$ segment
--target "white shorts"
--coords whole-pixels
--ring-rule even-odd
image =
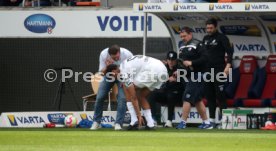
[[[155,89],[160,89],[161,85],[166,82],[168,78],[168,75],[166,67],[163,64],[158,66],[154,68],[153,69],[150,65],[145,67],[144,68],[144,69],[137,74],[139,75],[135,77],[133,82],[135,86],[139,88],[143,88],[147,87],[150,91],[153,91]]]

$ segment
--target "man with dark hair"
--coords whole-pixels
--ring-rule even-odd
[[[233,53],[233,50],[227,37],[221,33],[218,32],[217,27],[217,21],[215,18],[211,18],[206,21],[206,30],[207,34],[203,39],[203,44],[204,44],[206,48],[209,61],[207,65],[207,72],[211,72],[211,70],[214,70],[215,75],[214,76],[218,74],[219,73],[224,72],[225,78],[226,78],[230,71]],[[219,120],[221,119],[222,113],[222,109],[223,109],[227,108],[226,99],[224,88],[225,84],[224,82],[219,81],[215,78],[213,82],[206,82],[205,85],[205,95],[208,102],[209,111],[210,117],[211,122],[215,124],[215,122],[216,101],[219,101],[218,102],[220,109],[220,114]],[[227,62],[225,62],[225,56],[227,53]]]
[[[117,108],[117,115],[115,123],[115,130],[121,130],[126,110],[126,100],[123,89],[120,82],[116,78],[114,81],[110,81],[106,75],[108,75],[115,67],[119,66],[122,62],[128,58],[133,56],[133,54],[128,50],[117,45],[114,45],[109,48],[104,49],[101,53],[100,55],[99,62],[99,71],[103,73],[104,73],[104,75],[103,79],[100,84],[97,95],[94,110],[94,121],[91,130],[95,130],[101,128],[101,125],[100,125],[102,117],[103,111],[103,105],[104,101],[107,97],[110,90],[113,86],[116,83],[118,87],[118,91],[117,100],[118,103]],[[115,65],[110,65],[113,64]]]
[[[169,78],[167,82],[163,84],[163,86],[159,89],[154,90],[150,95],[148,99],[150,103],[153,115],[153,116],[156,120],[156,114],[157,116],[156,110],[157,110],[156,106],[156,102],[157,102],[163,105],[167,105],[168,107],[168,118],[164,126],[165,127],[173,127],[172,122],[174,115],[174,110],[175,106],[180,105],[182,105],[182,96],[184,89],[184,83],[183,81],[179,82],[177,80],[176,73],[178,69],[183,69],[183,66],[181,61],[177,59],[177,53],[173,51],[169,51],[167,54],[167,58],[165,62],[165,65],[168,71]]]
[[[204,83],[202,76],[204,72],[205,66],[208,60],[206,53],[206,51],[202,44],[199,40],[193,39],[192,30],[188,27],[183,27],[180,33],[180,36],[182,40],[182,44],[180,48],[180,57],[183,61],[183,65],[186,67],[187,75],[185,90],[183,94],[183,107],[182,120],[177,127],[177,129],[185,129],[189,113],[190,113],[191,105],[195,105],[196,108],[199,113],[201,118],[202,118],[203,122],[199,127],[199,128],[204,129],[212,129],[213,127],[209,120],[208,119],[206,113],[206,109],[204,104],[202,100],[203,94],[203,89]]]

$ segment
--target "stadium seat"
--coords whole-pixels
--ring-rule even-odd
[[[226,85],[225,94],[226,92],[227,102],[227,106],[229,107],[233,107],[234,105],[234,99],[235,93],[239,83],[240,77],[240,75],[239,68],[236,68],[232,70],[232,82],[227,83]]]
[[[254,82],[253,84],[254,78],[254,74],[257,74],[258,65],[257,64],[257,60],[255,56],[249,56],[251,55],[246,56],[243,56],[242,60],[241,61],[239,69],[240,75],[238,85],[233,100],[228,100],[229,105],[231,102],[235,107],[244,106],[243,100],[248,98],[248,93],[251,87],[254,86]],[[229,95],[230,94],[231,96],[231,93],[227,94]],[[232,94],[233,96],[233,91]],[[258,105],[257,103],[256,105]]]
[[[270,107],[268,106],[276,107],[276,101],[275,97],[276,87],[276,55],[270,55],[267,60],[266,66],[264,68],[260,69],[258,74],[256,80],[255,86],[250,90],[249,91],[249,97],[254,98],[256,98],[254,99],[247,99],[243,100],[243,105],[249,107]],[[256,99],[257,98],[259,97],[260,95],[260,99]]]
[[[266,79],[264,89],[262,96],[263,99],[268,99],[266,100],[270,101],[270,106],[272,107],[276,107],[276,55],[270,55],[267,60],[266,67],[266,74],[267,72]]]
[[[83,101],[83,111],[86,111],[87,105],[87,103],[94,103],[96,102],[96,98],[100,83],[102,76],[103,75],[97,74],[91,76],[91,85],[93,93],[89,95],[85,96],[82,97]],[[106,110],[110,110],[111,109],[110,105],[111,107],[111,101],[115,101],[116,100],[116,96],[118,93],[118,89],[116,84],[115,83],[108,95],[108,109]]]

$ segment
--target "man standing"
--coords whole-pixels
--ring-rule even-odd
[[[95,113],[94,114],[94,121],[91,130],[95,130],[102,127],[100,126],[101,121],[103,112],[103,107],[104,101],[106,98],[110,90],[113,86],[116,83],[118,87],[118,91],[117,100],[118,103],[117,108],[117,115],[115,123],[115,130],[121,130],[126,110],[126,100],[123,89],[120,83],[121,82],[117,80],[111,81],[105,75],[102,80],[99,87],[96,99],[96,101],[94,109]],[[107,66],[113,64],[114,64],[118,66],[126,59],[133,56],[133,54],[128,50],[117,45],[114,45],[109,48],[104,49],[101,53],[100,55],[99,62],[99,71],[103,73],[106,73]]]
[[[219,73],[224,72],[225,78],[226,78],[230,71],[233,53],[233,50],[227,37],[221,33],[218,32],[217,27],[217,20],[213,18],[206,20],[206,30],[207,34],[203,39],[203,44],[205,45],[207,52],[209,62],[208,63],[207,68],[207,72],[211,72],[211,70],[213,70],[215,75],[212,76],[214,76],[218,74]],[[219,120],[221,119],[222,113],[222,109],[226,109],[227,108],[225,92],[224,88],[225,84],[224,82],[218,81],[218,79],[214,78],[214,81],[208,82],[206,82],[205,89],[206,94],[205,95],[208,102],[209,111],[210,117],[211,122],[215,124],[215,122],[216,101],[219,101],[218,102],[220,109],[220,115]],[[225,55],[227,55],[227,60],[225,63]]]
[[[187,27],[185,27],[181,29],[181,31],[180,36],[183,41],[182,45],[180,48],[180,57],[183,61],[184,66],[186,67],[187,75],[185,90],[183,94],[183,107],[182,120],[177,127],[177,129],[182,129],[186,128],[187,119],[190,112],[191,106],[191,105],[195,105],[196,108],[199,113],[201,118],[202,118],[203,122],[199,127],[199,128],[204,129],[212,129],[213,127],[209,120],[208,119],[206,113],[206,109],[204,104],[202,100],[203,94],[203,86],[204,82],[202,77],[205,69],[205,66],[208,61],[207,54],[206,56],[206,51],[203,46],[201,42],[193,38],[192,32],[191,28]]]

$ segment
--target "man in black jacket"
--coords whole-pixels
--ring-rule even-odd
[[[213,18],[206,20],[206,30],[208,34],[203,38],[203,44],[205,45],[207,52],[209,62],[208,63],[207,68],[207,72],[211,72],[213,70],[215,75],[219,74],[220,73],[224,73],[225,79],[230,72],[233,53],[233,50],[227,37],[221,33],[218,32],[217,27],[217,20]],[[220,114],[219,121],[221,118],[222,112],[221,114],[222,109],[226,109],[227,108],[225,92],[224,89],[225,83],[221,81],[218,81],[218,79],[214,78],[214,81],[209,82],[205,82],[205,95],[208,102],[209,111],[210,117],[211,122],[215,124],[215,122],[216,101],[219,101],[218,102],[220,109]],[[225,61],[225,55],[227,55],[227,61]]]
[[[187,78],[185,79],[186,85],[182,100],[183,100],[183,107],[182,120],[177,127],[177,129],[182,129],[186,128],[186,125],[189,113],[190,113],[191,105],[195,105],[196,108],[199,113],[200,117],[202,118],[203,122],[199,127],[199,128],[204,129],[211,129],[214,127],[213,126],[208,119],[206,113],[206,109],[204,104],[202,100],[203,94],[203,89],[204,85],[202,76],[206,67],[205,66],[208,61],[206,51],[203,45],[199,40],[193,39],[192,30],[192,29],[188,27],[185,27],[181,29],[180,36],[183,41],[181,46],[180,49],[180,57],[183,61],[183,65],[187,68],[186,71]]]

